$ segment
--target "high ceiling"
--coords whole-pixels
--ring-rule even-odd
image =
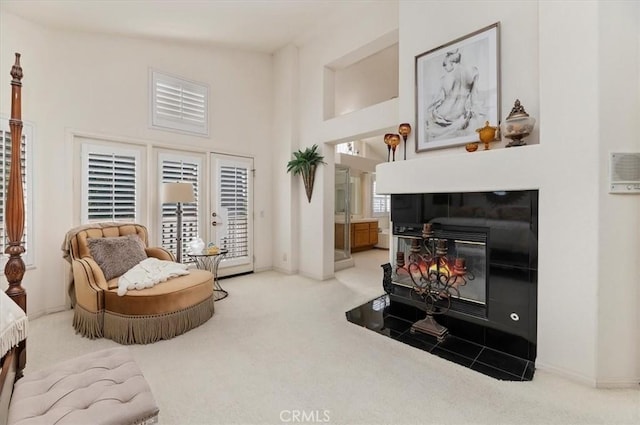
[[[358,10],[365,8],[376,2],[397,2],[397,0],[0,0],[0,13],[10,13],[39,24],[49,27],[77,31],[166,40],[205,45],[230,47],[271,54],[289,43],[300,44],[316,32],[350,16],[359,16]],[[386,150],[381,136],[363,140],[378,157],[386,159]]]
[[[288,44],[299,42],[328,22],[345,13],[350,14],[376,0],[185,0],[0,0],[0,13],[8,12],[43,25],[72,30],[180,41],[192,43],[234,47],[267,53],[271,53]]]

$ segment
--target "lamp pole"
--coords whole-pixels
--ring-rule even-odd
[[[194,194],[194,187],[192,183],[186,182],[167,182],[163,184],[162,203],[176,203],[176,217],[177,221],[176,238],[177,245],[176,250],[176,259],[178,263],[182,263],[182,252],[183,248],[182,239],[183,232],[182,219],[183,212],[182,205],[184,203],[190,203],[196,201]]]
[[[177,213],[177,262],[182,264],[182,216],[183,212],[182,207],[182,203],[177,201],[176,215]]]

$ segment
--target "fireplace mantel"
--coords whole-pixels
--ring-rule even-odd
[[[382,194],[458,192],[538,189],[541,185],[540,173],[543,168],[544,148],[540,145],[528,145],[523,147],[505,148],[485,151],[446,153],[435,152],[422,154],[417,158],[379,164],[376,168],[376,177],[377,191]]]

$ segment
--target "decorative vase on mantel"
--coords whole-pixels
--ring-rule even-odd
[[[526,145],[524,138],[528,136],[533,130],[536,120],[527,113],[524,108],[519,99],[516,99],[513,107],[508,117],[504,121],[502,125],[502,132],[505,138],[511,139],[511,142],[506,145],[506,147],[521,146]]]
[[[476,130],[477,134],[478,132],[480,141],[484,144],[484,150],[489,150],[489,143],[495,141],[496,136],[496,132],[497,132],[499,128],[494,126],[490,126],[489,121],[485,121],[485,126]]]

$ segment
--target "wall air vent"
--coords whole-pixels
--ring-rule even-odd
[[[640,153],[626,153],[616,152],[610,153],[609,176],[609,193],[621,193],[640,194]]]

